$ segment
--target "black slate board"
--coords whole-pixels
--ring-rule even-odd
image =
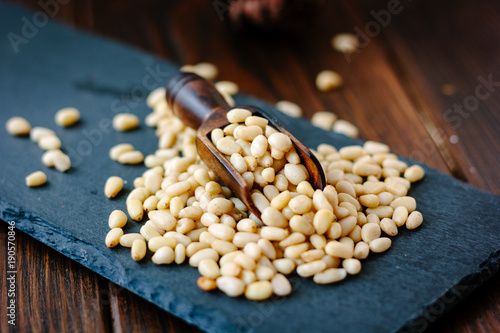
[[[109,148],[118,143],[129,142],[145,153],[153,152],[158,144],[153,130],[144,126],[130,133],[120,133],[110,130],[109,122],[116,112],[131,111],[143,119],[149,111],[144,102],[144,92],[164,84],[169,75],[178,71],[175,66],[109,41],[82,33],[52,22],[43,26],[15,52],[8,38],[10,32],[22,35],[23,17],[32,22],[33,13],[12,5],[0,4],[0,96],[1,100],[0,125],[13,115],[24,115],[34,126],[46,126],[54,129],[74,162],[75,168],[65,175],[45,167],[40,162],[42,151],[29,139],[9,136],[2,125],[0,129],[0,210],[3,221],[16,221],[16,227],[90,269],[208,332],[260,332],[293,331],[302,332],[421,331],[499,269],[500,230],[499,224],[500,198],[481,191],[425,166],[427,177],[410,191],[425,219],[424,225],[412,232],[403,229],[393,240],[393,247],[385,254],[373,255],[363,262],[363,273],[335,285],[319,286],[309,280],[291,276],[294,289],[292,296],[258,303],[239,298],[231,299],[218,292],[204,293],[195,286],[198,272],[187,265],[166,267],[157,267],[148,260],[138,263],[131,261],[128,248],[107,249],[104,244],[104,237],[108,230],[107,215],[114,209],[124,209],[125,192],[118,200],[111,201],[102,196],[103,184],[109,175],[119,175],[128,180],[125,193],[132,189],[132,180],[144,171],[144,167],[125,166],[112,162],[108,156]],[[307,121],[289,118],[274,112],[270,106],[255,99],[240,96],[236,99],[239,104],[254,104],[274,113],[291,132],[311,148],[325,141],[339,147],[360,142],[312,127]],[[82,122],[68,130],[57,127],[53,120],[54,111],[67,106],[75,106],[82,111]],[[24,185],[25,175],[40,169],[47,173],[49,184],[32,190]],[[141,224],[131,222],[126,231],[137,230]]]

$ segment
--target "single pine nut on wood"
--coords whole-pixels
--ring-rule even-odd
[[[36,171],[27,176],[25,180],[27,186],[32,187],[37,187],[42,185],[46,183],[47,179],[47,178],[44,172],[40,171]]]
[[[28,135],[30,134],[31,126],[29,122],[24,118],[20,117],[11,117],[6,123],[6,129],[9,134],[16,136],[21,136]]]
[[[120,240],[124,233],[122,229],[120,228],[112,228],[108,233],[106,236],[105,241],[106,246],[111,248],[117,246],[120,242]]]
[[[62,127],[68,127],[73,125],[79,121],[80,117],[80,113],[78,109],[71,107],[67,107],[69,108],[64,108],[58,111],[55,115],[55,120],[56,124]]]
[[[110,215],[108,219],[108,224],[111,229],[116,228],[122,228],[126,225],[127,221],[127,217],[125,213],[123,211],[119,210],[114,210]]]
[[[342,86],[343,82],[343,78],[337,73],[333,71],[329,70],[324,70],[317,75],[316,80],[316,85],[317,89],[323,92],[324,92],[339,88]]]
[[[333,36],[332,41],[332,45],[335,50],[341,53],[350,54],[354,52],[358,49],[359,45],[358,37],[351,33],[340,33]]]
[[[267,281],[257,281],[250,284],[246,287],[245,293],[245,297],[248,299],[252,300],[259,301],[267,299],[271,296],[273,292],[273,288],[271,282]]]
[[[296,104],[292,102],[284,100],[277,102],[275,106],[278,110],[287,115],[294,118],[301,117],[303,113],[301,107]]]
[[[333,125],[337,119],[337,117],[334,113],[326,111],[319,111],[314,113],[311,119],[311,122],[314,126],[319,127],[325,130],[331,130],[333,126]]]
[[[421,166],[417,165],[413,165],[405,170],[404,174],[404,178],[408,180],[413,183],[414,182],[416,182],[420,180],[424,177],[425,173],[424,169]]]
[[[118,131],[128,131],[137,128],[139,125],[139,120],[137,116],[133,114],[127,113],[121,113],[114,116],[112,122],[113,128]]]
[[[105,184],[104,191],[105,195],[110,199],[116,197],[117,194],[122,190],[123,186],[123,179],[117,176],[113,176],[108,178]]]
[[[144,240],[145,239],[137,239],[132,243],[131,252],[131,256],[134,261],[139,261],[143,259],[146,254],[147,250],[146,244]]]
[[[218,288],[228,296],[233,297],[237,297],[243,294],[245,290],[245,283],[241,280],[233,276],[222,276],[217,278],[216,283]]]
[[[411,229],[410,230],[418,228],[422,223],[423,221],[423,217],[421,213],[417,211],[413,211],[408,217],[406,223],[406,225],[407,229]]]
[[[156,251],[152,257],[152,261],[157,265],[166,264],[170,264],[174,262],[175,256],[174,250],[169,246],[164,246],[160,248],[156,250]]]
[[[358,128],[351,123],[345,120],[340,119],[335,122],[332,128],[332,131],[338,133],[343,134],[347,136],[352,138],[356,138],[359,136],[359,132]]]
[[[237,94],[239,90],[239,88],[237,84],[231,81],[220,81],[216,83],[215,82],[216,89],[220,92],[231,96]]]

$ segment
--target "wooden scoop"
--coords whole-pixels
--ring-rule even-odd
[[[174,114],[187,125],[197,130],[196,146],[199,154],[204,163],[213,170],[223,183],[235,193],[238,198],[248,207],[253,214],[260,218],[261,213],[251,199],[251,190],[241,175],[230,162],[214,145],[211,140],[211,131],[216,128],[222,128],[229,124],[226,116],[228,111],[234,108],[228,105],[223,96],[218,92],[213,83],[193,73],[180,73],[172,78],[166,85],[166,99]],[[308,169],[311,185],[316,189],[323,189],[326,183],[324,172],[319,162],[309,149],[308,149],[294,137],[273,118],[265,112],[254,106],[236,106],[248,110],[254,115],[266,118],[271,126],[290,137],[303,165]]]

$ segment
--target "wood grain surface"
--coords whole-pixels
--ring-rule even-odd
[[[235,32],[220,18],[209,0],[168,1],[164,0],[124,1],[73,0],[60,6],[55,19],[84,30],[120,41],[181,65],[206,61],[216,64],[220,72],[219,79],[237,82],[242,92],[273,102],[285,99],[299,104],[309,118],[315,111],[328,110],[357,125],[363,139],[380,141],[389,144],[394,152],[411,157],[487,191],[500,195],[500,60],[500,3],[493,0],[459,1],[327,1],[318,16],[294,35],[279,35]],[[22,233],[17,231],[17,331],[106,331],[129,332],[149,331],[194,332],[199,330],[72,261]],[[445,332],[500,332],[500,279],[498,274],[436,322],[428,331]],[[333,51],[329,40],[336,32],[359,32],[362,37],[362,47],[349,57]],[[317,92],[314,84],[315,74],[324,69],[333,69],[343,76],[345,83],[341,90],[328,93]],[[6,258],[7,223],[0,223],[0,258]],[[0,319],[0,332],[12,330],[3,314]],[[36,11],[41,10],[36,0],[21,1]],[[0,288],[0,303],[7,304],[6,288]],[[0,265],[0,278],[6,282],[7,267]]]

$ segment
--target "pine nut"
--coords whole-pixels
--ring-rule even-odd
[[[397,227],[403,226],[406,222],[409,214],[408,209],[404,206],[399,206],[395,208],[392,218]]]
[[[342,268],[329,268],[322,272],[317,273],[315,274],[313,279],[315,283],[320,284],[328,284],[337,282],[341,281],[346,278],[347,274],[346,270]]]
[[[237,251],[238,248],[232,243],[228,241],[217,239],[211,245],[212,248],[218,252],[221,256],[232,252]]]
[[[222,276],[218,278],[217,277],[216,283],[218,288],[228,296],[233,297],[237,297],[243,294],[245,289],[245,285],[242,280],[232,276]]]
[[[341,76],[337,73],[333,71],[329,70],[323,70],[317,75],[316,80],[316,85],[317,89],[323,92],[329,91],[341,87],[343,83],[343,80]]]
[[[329,255],[336,257],[343,258],[352,258],[353,256],[353,248],[347,245],[337,241],[329,241],[325,247],[325,252]]]
[[[111,159],[117,161],[120,155],[126,152],[129,152],[134,151],[134,147],[131,144],[125,143],[121,144],[119,144],[111,148],[109,153]]]
[[[416,209],[416,200],[412,197],[405,196],[403,197],[397,198],[393,201],[390,203],[390,207],[394,208],[395,209],[398,207],[402,206],[406,208],[410,214],[412,212]]]
[[[307,180],[308,176],[307,172],[303,169],[297,165],[291,164],[286,164],[284,168],[284,174],[287,180],[291,183],[295,185],[297,185],[301,182]]]
[[[366,211],[367,214],[373,214],[377,215],[380,219],[388,217],[386,218],[388,218],[392,216],[393,212],[394,211],[392,207],[388,206],[379,206],[375,208],[367,208]]]
[[[174,251],[174,259],[175,263],[179,265],[183,263],[185,261],[186,255],[186,247],[181,243],[180,243],[176,245]]]
[[[343,134],[349,137],[356,138],[359,136],[359,131],[356,126],[355,126],[351,123],[345,120],[339,119],[334,124],[332,129],[333,131],[334,132]]]
[[[27,186],[32,187],[37,187],[42,185],[46,183],[47,179],[46,174],[41,171],[36,171],[27,176],[25,180]]]
[[[159,237],[155,237],[151,238],[148,242],[148,247],[150,251],[155,252],[159,249],[163,247],[166,247],[175,248],[177,244],[176,240],[172,238],[168,238],[160,236]]]
[[[42,137],[47,136],[56,136],[55,132],[53,130],[43,127],[34,127],[29,131],[30,137],[30,139],[35,142],[38,142]]]
[[[207,208],[208,212],[219,216],[231,212],[234,207],[234,203],[231,201],[227,199],[221,198],[215,198],[210,201]]]
[[[38,141],[38,145],[41,149],[46,150],[56,150],[61,148],[61,143],[60,139],[56,136],[44,136]]]
[[[170,263],[174,262],[175,256],[174,250],[169,246],[163,246],[156,250],[156,251],[152,257],[152,261],[157,265],[168,264],[172,264]]]
[[[234,108],[227,113],[227,118],[230,124],[231,123],[240,123],[245,121],[248,117],[252,115],[251,111],[245,109],[239,108]]]
[[[395,236],[398,234],[398,230],[396,225],[392,219],[388,218],[383,218],[380,222],[380,227],[387,235],[391,236]]]
[[[333,125],[337,119],[337,117],[334,113],[326,111],[319,111],[314,113],[311,119],[311,123],[315,126],[319,127],[325,130],[331,130]]]
[[[124,164],[137,164],[142,163],[144,159],[144,155],[139,151],[127,151],[120,154],[117,159],[118,162]]]
[[[119,177],[115,176],[113,176],[108,178],[105,184],[104,191],[105,195],[109,198],[113,198],[122,190],[123,186],[123,179]]]
[[[390,238],[385,237],[381,237],[373,240],[369,244],[370,249],[372,252],[379,253],[383,252],[390,248],[391,244],[392,243]]]
[[[108,224],[111,229],[116,228],[122,228],[126,225],[127,221],[127,217],[125,213],[123,211],[119,210],[114,210],[110,215],[108,220]]]
[[[124,247],[132,247],[134,241],[138,239],[144,240],[144,238],[141,234],[137,233],[131,233],[123,235],[122,235],[119,240],[120,245]]]
[[[199,277],[197,281],[197,284],[199,288],[205,291],[209,291],[213,290],[217,288],[217,285],[215,281],[211,279],[204,277]]]
[[[233,238],[233,244],[235,245],[239,248],[243,248],[247,243],[254,242],[258,242],[261,237],[259,234],[252,233],[248,232],[236,232]]]
[[[218,254],[214,249],[210,248],[206,248],[197,252],[192,256],[190,257],[189,261],[189,265],[193,267],[198,267],[199,263],[204,259],[211,259],[215,261],[216,261],[220,258]]]
[[[143,217],[143,206],[141,201],[136,199],[131,199],[133,200],[128,200],[126,203],[127,207],[127,211],[129,215],[133,220],[137,221],[141,221]]]
[[[215,84],[216,88],[219,92],[230,95],[235,95],[238,93],[239,89],[238,85],[236,83],[229,81],[220,81],[216,83]]]
[[[219,224],[213,224],[208,227],[208,231],[214,236],[219,239],[227,241],[231,241],[235,234],[235,230],[232,228],[226,225],[218,223]]]
[[[357,243],[354,249],[354,257],[357,259],[365,259],[368,257],[370,249],[368,244],[362,241]]]
[[[421,213],[417,211],[413,211],[408,217],[406,223],[407,230],[408,229],[415,229],[419,227],[422,223],[423,221],[423,217]]]
[[[255,270],[257,279],[261,281],[266,280],[271,280],[275,274],[275,270],[273,265],[272,268],[265,266],[261,265],[257,265],[256,272]]]
[[[113,127],[115,130],[120,131],[128,131],[137,128],[139,125],[139,120],[137,116],[133,114],[127,113],[121,113],[116,115],[115,115],[112,121]]]
[[[358,275],[361,270],[361,263],[358,259],[350,258],[348,259],[344,259],[342,263],[342,267],[345,269],[348,274],[353,275]]]
[[[120,239],[123,235],[124,234],[122,229],[120,228],[114,228],[110,230],[106,236],[105,242],[106,246],[111,248],[116,246],[120,243]]]
[[[268,281],[257,281],[248,285],[245,291],[245,297],[248,299],[252,300],[259,301],[267,299],[271,296],[273,292],[273,288],[271,283]]]
[[[252,141],[250,149],[251,151],[251,156],[258,158],[264,156],[267,150],[268,146],[268,142],[267,138],[263,135],[259,135]]]
[[[31,126],[27,120],[21,117],[12,117],[7,121],[5,126],[8,133],[15,136],[22,136],[30,134]]]
[[[417,165],[413,165],[405,170],[404,174],[404,178],[408,180],[413,183],[414,182],[416,182],[420,180],[424,177],[425,173],[424,169],[421,166]]]
[[[58,111],[55,116],[55,120],[56,124],[62,127],[68,127],[74,125],[80,118],[80,112],[75,108],[70,107],[68,108],[64,108]]]
[[[280,111],[285,114],[291,117],[297,118],[302,116],[302,110],[298,105],[294,103],[289,101],[284,100],[276,103],[275,107]]]
[[[221,275],[221,273],[218,265],[214,260],[210,259],[204,259],[199,263],[198,268],[199,273],[203,276],[211,279],[215,279]]]
[[[131,256],[134,261],[139,261],[143,259],[146,254],[147,247],[145,241],[142,239],[137,239],[132,243],[131,252]]]
[[[266,226],[261,229],[261,237],[265,239],[267,239],[271,241],[280,241],[284,239],[288,236],[289,233],[287,229],[277,228],[279,227],[272,227]]]
[[[288,222],[281,212],[276,209],[269,206],[265,208],[261,215],[261,218],[265,225],[273,227],[278,227],[283,228],[288,226]]]
[[[350,54],[356,52],[359,46],[358,37],[353,34],[349,33],[340,33],[333,36],[332,41],[332,45],[335,50],[341,53]]]
[[[361,236],[364,242],[369,243],[374,240],[380,237],[381,233],[381,228],[378,224],[374,223],[367,223],[362,227],[361,232]]]

